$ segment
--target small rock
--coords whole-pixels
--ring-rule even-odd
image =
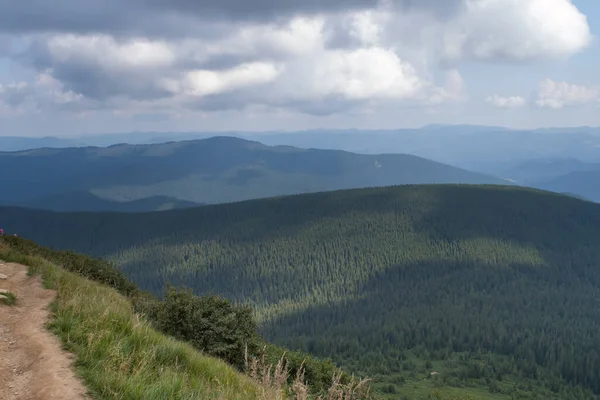
[[[0,274],[0,280],[7,280],[8,278],[8,276],[4,274]]]
[[[9,290],[5,289],[0,289],[0,294],[4,294],[9,293]]]

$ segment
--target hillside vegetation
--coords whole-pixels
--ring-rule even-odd
[[[77,356],[78,369],[95,398],[164,399],[216,399],[307,400],[359,400],[372,398],[367,380],[357,381],[327,362],[320,361],[300,352],[292,352],[264,343],[262,349],[257,348],[261,341],[255,331],[256,325],[248,308],[236,306],[215,296],[197,297],[187,291],[169,287],[163,302],[140,290],[107,262],[70,252],[52,250],[20,238],[0,236],[0,260],[21,263],[29,266],[28,275],[42,274],[44,286],[59,291],[53,305],[54,318],[49,326],[63,341],[64,346]]]
[[[167,337],[155,331],[146,322],[135,315],[130,301],[115,290],[84,278],[75,273],[71,273],[41,257],[28,256],[12,249],[0,238],[0,259],[20,262],[30,266],[30,274],[41,273],[46,286],[59,291],[53,306],[54,317],[49,328],[62,339],[65,348],[76,355],[78,373],[84,380],[94,398],[109,399],[121,398],[146,400],[155,399],[250,399],[275,398],[273,392],[262,398],[263,391],[260,386],[222,361],[202,355],[190,346]]]
[[[11,153],[0,152],[0,170],[8,172],[0,175],[0,204],[41,208],[62,211],[98,210],[119,211],[114,202],[129,202],[129,211],[153,211],[141,202],[134,202],[142,199],[166,197],[198,203],[219,203],[281,195],[339,189],[417,183],[504,183],[499,179],[471,172],[410,155],[363,155],[331,150],[311,150],[288,147],[270,147],[259,143],[231,137],[215,137],[209,139],[148,145],[116,145],[105,148],[97,147],[54,149],[45,148]]]
[[[142,288],[161,294],[167,281],[192,287],[196,294],[216,293],[255,307],[263,335],[278,344],[332,358],[350,371],[375,378],[377,388],[394,398],[425,399],[440,393],[495,399],[597,399],[600,394],[600,300],[600,206],[573,198],[529,189],[491,186],[434,185],[379,188],[301,195],[157,213],[135,214],[62,214],[19,209],[1,209],[0,219],[6,228],[54,247],[74,249],[111,259]]]

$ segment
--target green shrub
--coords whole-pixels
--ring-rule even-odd
[[[23,255],[34,256],[41,257],[53,263],[61,266],[68,271],[113,288],[127,296],[131,296],[139,291],[136,285],[129,281],[125,275],[110,263],[104,260],[80,254],[70,251],[63,251],[55,250],[40,246],[32,241],[19,237],[5,236],[1,239],[12,249]]]
[[[0,293],[0,302],[4,303],[6,305],[14,305],[16,302],[17,298],[15,294],[9,291],[8,292],[4,292]]]
[[[166,290],[164,301],[158,303],[155,323],[159,330],[176,338],[187,341],[206,354],[218,357],[241,369],[244,365],[244,357],[246,346],[251,354],[255,354],[258,348],[259,339],[257,333],[257,327],[251,307],[239,306],[217,296],[195,296],[190,289],[177,289],[169,285]]]
[[[306,382],[313,393],[324,393],[331,386],[332,378],[337,371],[336,365],[330,360],[322,360],[301,351],[291,351],[265,342],[260,338],[253,311],[250,307],[237,305],[223,298],[216,296],[201,297],[193,295],[191,289],[177,289],[171,285],[167,287],[163,301],[159,300],[150,293],[142,291],[114,266],[104,260],[68,251],[60,251],[40,246],[32,241],[18,237],[5,236],[0,238],[0,253],[5,259],[30,266],[29,273],[34,274],[53,268],[48,263],[52,263],[62,266],[65,270],[115,289],[130,300],[135,313],[140,314],[157,330],[186,342],[208,355],[218,357],[241,370],[244,369],[246,348],[250,357],[259,357],[265,352],[266,362],[275,365],[284,354],[289,370],[288,383],[292,384],[297,373],[302,368]],[[351,378],[343,371],[339,377],[341,384],[348,384]],[[40,265],[31,262],[35,258]]]

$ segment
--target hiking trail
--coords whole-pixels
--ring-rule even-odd
[[[56,295],[56,291],[43,289],[40,276],[32,277],[27,276],[27,267],[13,263],[5,263],[0,260],[0,289],[8,290],[17,296],[16,304],[10,306],[0,303],[0,400],[50,400],[54,399],[69,400],[89,399],[86,388],[76,376],[72,367],[74,356],[62,349],[60,340],[44,327],[50,316],[49,305]]]

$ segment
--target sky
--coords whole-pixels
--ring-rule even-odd
[[[223,0],[0,0],[0,135],[35,136],[142,131],[203,131],[236,130],[249,131],[322,129],[385,129],[417,127],[429,124],[474,124],[526,128],[557,126],[600,126],[600,45],[596,36],[600,23],[599,0]]]

